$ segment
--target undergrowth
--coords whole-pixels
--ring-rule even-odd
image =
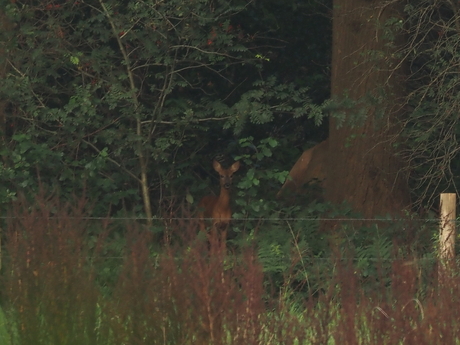
[[[34,205],[17,203],[6,227],[2,274],[1,306],[5,315],[0,315],[0,336],[3,344],[108,344],[361,344],[453,344],[460,341],[460,299],[457,292],[460,280],[455,262],[438,273],[437,265],[425,266],[415,257],[400,256],[395,249],[391,266],[375,262],[373,282],[354,261],[337,253],[330,259],[327,272],[317,272],[306,257],[299,266],[300,258],[294,259],[292,265],[309,271],[304,277],[323,281],[301,298],[295,293],[290,270],[284,273],[285,281],[282,285],[270,284],[257,255],[257,237],[253,245],[230,247],[215,233],[197,235],[197,225],[183,220],[175,224],[173,240],[164,243],[160,252],[151,233],[142,225],[126,224],[123,234],[124,246],[113,246],[114,231],[120,232],[119,224],[115,227],[108,221],[101,221],[96,232],[85,216],[86,204],[82,201],[72,205],[38,196]],[[122,257],[117,268],[112,259],[115,248]]]

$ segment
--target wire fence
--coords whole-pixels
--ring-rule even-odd
[[[193,217],[153,218],[154,223],[152,228],[147,227],[146,223],[149,218],[143,217],[57,217],[35,217],[35,219],[58,220],[75,220],[77,225],[80,220],[98,223],[89,228],[89,232],[97,236],[99,233],[99,222],[104,221],[110,232],[113,230],[118,233],[123,234],[130,229],[129,222],[142,222],[141,227],[137,229],[141,232],[152,232],[152,234],[161,234],[167,231],[169,225],[173,233],[180,233],[182,223],[177,224],[173,221],[190,221],[197,225],[200,219]],[[303,222],[316,224],[329,221],[338,222],[358,222],[359,224],[356,230],[351,227],[352,231],[358,231],[363,222],[376,223],[396,223],[409,221],[406,219],[355,218],[261,218],[232,219],[232,226],[236,229],[237,233],[247,234],[261,226],[263,222],[276,222],[279,229],[282,229],[282,224],[286,222]],[[425,224],[427,228],[431,228],[431,232],[437,231],[440,219],[424,219],[422,220],[408,220],[413,224]],[[292,239],[298,236],[302,236],[303,230],[309,228],[295,228],[290,226],[286,233],[292,232],[288,236]],[[306,255],[309,261],[318,263],[332,260],[331,258],[313,257]],[[30,217],[0,217],[3,221],[13,220],[30,219]],[[373,258],[366,257],[366,260],[377,261],[391,261],[395,259]],[[114,256],[106,255],[103,259],[123,259],[123,256]],[[343,260],[358,260],[358,257],[342,257]],[[63,226],[62,231],[71,230],[72,224],[70,223],[67,228]],[[314,230],[319,236],[322,231]],[[258,222],[255,224],[247,224],[252,221]],[[194,228],[189,229],[196,229],[198,234],[198,225]],[[386,228],[382,226],[382,234]],[[2,231],[0,226],[0,236]],[[426,258],[422,260],[432,260]],[[115,226],[111,229],[111,225]],[[259,228],[258,232],[262,231]]]
[[[356,223],[361,227],[363,223],[372,224],[383,224],[383,230],[385,224],[393,226],[401,224],[424,225],[433,229],[442,221],[438,218],[413,219],[409,218],[372,218],[358,217],[354,218],[342,217],[335,218],[330,217],[247,217],[245,218],[235,218],[231,219],[233,226],[239,228],[242,233],[254,229],[263,223],[276,223],[281,227],[283,223],[298,222],[309,224],[318,224],[322,222],[339,222],[345,224]],[[71,221],[104,222],[114,225],[118,225],[118,223],[140,223],[145,227],[149,220],[153,223],[154,229],[144,228],[144,230],[160,232],[167,228],[169,225],[173,226],[179,224],[183,225],[188,222],[192,224],[198,224],[201,219],[196,217],[155,217],[151,219],[141,216],[110,217],[86,216],[65,216],[56,215],[54,216],[33,216],[36,219],[42,219],[58,221],[62,220]],[[307,255],[306,258],[310,264],[318,264],[328,262],[332,262],[333,258],[321,257],[312,257]],[[0,216],[0,220],[5,222],[31,218],[32,216],[28,215],[24,216]],[[393,258],[371,257],[364,258],[369,262],[390,262],[396,260]],[[102,258],[106,260],[121,260],[125,258],[124,256],[114,256],[110,254],[106,256],[100,257],[91,256],[92,259]],[[434,262],[435,258],[417,258],[418,263]],[[341,260],[350,260],[354,262],[363,259],[362,257],[341,257]],[[460,223],[460,219],[452,220],[455,224]],[[213,218],[205,218],[206,221],[211,221]],[[258,222],[256,224],[247,224],[253,222]],[[297,231],[291,235],[295,237]]]
[[[390,218],[392,219],[384,218],[324,218],[318,217],[318,218],[290,217],[286,218],[278,217],[249,217],[245,218],[232,218],[231,222],[248,221],[309,221],[313,222],[320,221],[361,222],[436,222],[440,222],[440,218],[413,219],[407,218]],[[50,216],[45,219],[55,219],[93,220],[126,221],[149,221],[147,220],[156,221],[186,221],[184,220],[193,221],[197,221],[202,220],[209,221],[214,218],[183,217],[155,217],[151,218],[139,216],[140,217],[95,217],[91,216],[73,217],[68,217]],[[5,220],[30,218],[31,217],[13,216],[0,216],[0,219]],[[460,219],[452,220],[456,223],[460,223]],[[36,216],[37,219],[44,218]]]

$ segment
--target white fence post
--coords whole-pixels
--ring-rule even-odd
[[[441,260],[452,260],[455,255],[456,221],[456,193],[444,193],[440,195],[440,238],[439,253]]]

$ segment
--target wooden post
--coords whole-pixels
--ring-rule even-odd
[[[440,217],[440,239],[439,251],[440,259],[444,261],[448,261],[454,259],[455,253],[455,245],[456,231],[455,227],[456,215],[456,193],[443,193],[440,197],[440,210],[441,208]]]

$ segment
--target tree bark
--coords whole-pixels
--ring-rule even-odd
[[[393,145],[396,131],[394,120],[401,116],[401,109],[399,105],[404,93],[403,82],[403,70],[393,58],[394,49],[388,47],[388,43],[379,27],[389,18],[398,14],[397,8],[392,5],[383,5],[384,1],[348,0],[334,0],[333,21],[333,46],[331,88],[332,97],[340,104],[347,97],[354,105],[350,107],[338,106],[337,111],[344,112],[345,120],[342,126],[334,114],[330,117],[329,152],[326,163],[326,174],[325,193],[326,199],[336,204],[346,201],[352,206],[353,210],[359,212],[366,218],[387,214],[400,215],[409,204],[409,192],[407,180],[401,171],[404,165],[398,158]],[[364,121],[358,122],[358,126],[349,124],[351,119],[361,113],[365,114]],[[382,52],[378,61],[370,59],[370,51]]]

